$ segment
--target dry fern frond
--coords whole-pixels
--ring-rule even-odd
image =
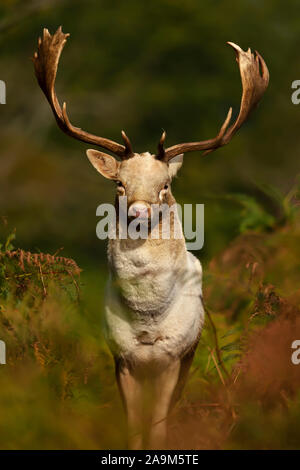
[[[38,267],[42,264],[48,265],[60,265],[66,268],[71,268],[74,275],[79,275],[81,271],[76,262],[72,259],[60,256],[56,256],[48,254],[40,253],[33,253],[19,249],[11,251],[7,251],[3,253],[0,253],[0,260],[4,258],[17,259],[20,267],[25,272],[25,265],[30,266],[34,266]]]

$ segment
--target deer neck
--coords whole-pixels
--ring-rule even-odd
[[[134,310],[144,313],[154,312],[158,313],[164,311],[166,307],[170,302],[170,298],[174,297],[174,292],[178,287],[187,264],[187,252],[183,235],[179,238],[170,237],[170,239],[163,238],[163,228],[160,223],[159,238],[157,239],[147,238],[134,240],[129,238],[125,239],[118,238],[109,240],[108,251],[108,258],[112,279],[118,289],[118,293],[129,307]],[[171,219],[170,233],[173,234],[174,223],[180,223],[176,212]]]

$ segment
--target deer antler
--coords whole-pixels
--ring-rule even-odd
[[[162,160],[167,161],[179,154],[194,151],[205,151],[203,155],[207,154],[228,143],[234,135],[246,120],[251,112],[257,105],[261,99],[268,85],[269,79],[269,74],[268,69],[263,59],[259,53],[255,51],[256,55],[252,54],[250,48],[245,52],[237,45],[229,41],[228,44],[235,49],[236,55],[236,59],[238,63],[240,72],[243,90],[239,114],[234,124],[228,128],[232,114],[232,108],[230,108],[226,118],[218,134],[215,138],[204,141],[189,143],[178,144],[164,150],[163,146],[166,135],[164,131],[158,146],[158,153],[157,158]]]
[[[55,88],[55,82],[60,56],[69,34],[64,34],[60,26],[55,34],[51,35],[47,29],[43,29],[43,38],[38,40],[38,52],[35,52],[33,59],[36,75],[39,85],[44,93],[51,107],[58,125],[62,131],[72,137],[84,142],[99,146],[110,151],[123,159],[129,158],[133,153],[131,144],[129,139],[122,130],[122,136],[125,146],[119,144],[111,140],[88,133],[79,128],[72,125],[68,117],[65,101],[62,109],[56,95]]]

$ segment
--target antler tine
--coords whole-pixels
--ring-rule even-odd
[[[157,159],[162,160],[164,160],[165,156],[165,152],[164,145],[166,137],[166,132],[163,130],[158,146],[158,148]]]
[[[132,145],[129,138],[128,137],[124,131],[123,129],[121,132],[121,133],[123,140],[125,144],[125,149],[124,154],[122,158],[125,159],[127,159],[133,156],[133,152]]]
[[[36,75],[39,85],[44,93],[51,107],[58,125],[62,131],[74,138],[84,142],[99,146],[110,151],[123,159],[128,158],[132,153],[132,148],[128,137],[124,138],[125,146],[119,144],[111,140],[88,133],[77,127],[75,127],[71,124],[67,114],[66,103],[61,107],[55,92],[55,82],[59,60],[63,49],[69,35],[62,32],[62,27],[60,26],[53,36],[50,34],[48,29],[44,28],[43,33],[43,37],[38,39],[38,51],[34,53],[33,61]]]
[[[164,153],[163,160],[167,161],[179,154],[194,151],[206,151],[202,154],[205,155],[228,143],[234,135],[246,120],[251,112],[257,105],[261,99],[269,83],[269,71],[263,59],[259,53],[255,50],[255,55],[251,53],[250,47],[247,51],[244,51],[237,45],[231,42],[227,43],[235,49],[236,57],[239,67],[243,90],[239,114],[234,124],[228,128],[232,114],[232,108],[230,108],[226,118],[218,134],[215,138],[204,141],[180,144],[167,148]]]

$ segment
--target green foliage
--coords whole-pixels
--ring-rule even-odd
[[[16,238],[15,231],[14,231],[10,234],[9,234],[5,242],[6,243],[0,243],[0,252],[4,252],[13,250],[14,247],[12,243],[15,239]]]
[[[6,298],[9,290],[8,284],[6,281],[6,268],[5,263],[1,262],[0,265],[0,296]],[[2,243],[0,241],[0,256],[4,254],[5,252],[13,250],[13,246],[12,242],[15,238],[15,231],[13,231],[7,236],[6,241]],[[1,303],[0,305],[0,310],[1,308]]]
[[[242,194],[235,194],[227,197],[239,203],[243,208],[240,219],[241,219],[239,229],[241,233],[243,233],[249,230],[254,230],[261,231],[272,228],[275,222],[275,218],[265,210],[259,202],[254,198],[248,195]]]
[[[238,203],[242,208],[239,217],[239,231],[242,233],[253,230],[257,232],[267,231],[273,229],[277,225],[284,225],[292,222],[298,213],[298,208],[295,202],[299,197],[299,182],[297,178],[296,182],[286,195],[278,188],[273,185],[265,183],[256,183],[255,186],[267,199],[268,205],[259,199],[258,194],[256,197],[245,194],[234,193],[226,196],[226,199]]]

